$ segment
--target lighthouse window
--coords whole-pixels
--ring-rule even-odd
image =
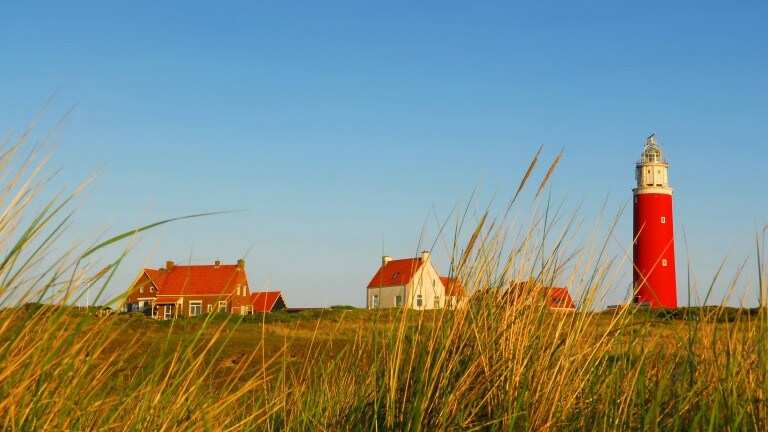
[[[667,259],[662,259],[661,263],[663,267],[667,267],[668,264]]]
[[[661,219],[661,224],[666,224],[666,217],[662,216]]]

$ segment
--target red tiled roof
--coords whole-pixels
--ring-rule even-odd
[[[251,294],[251,303],[253,307],[253,312],[271,312],[275,304],[281,296],[281,291],[273,291],[271,292],[256,292]]]
[[[164,279],[164,273],[159,270],[155,269],[144,269],[144,272],[146,275],[159,291],[160,286],[161,286]]]
[[[458,297],[465,295],[464,288],[460,281],[456,278],[452,278],[445,276],[441,276],[440,279],[443,284],[445,288],[445,295],[447,296]]]
[[[159,291],[160,295],[188,296],[193,295],[229,295],[234,294],[237,285],[247,286],[247,278],[244,268],[234,265],[221,265],[175,265],[170,269],[145,269],[145,272]]]
[[[575,305],[571,297],[567,288],[552,287],[548,289],[547,298],[549,308],[558,309],[575,309]]]
[[[422,264],[422,258],[410,258],[406,259],[393,260],[381,266],[370,282],[367,288],[376,288],[405,285],[409,283]]]

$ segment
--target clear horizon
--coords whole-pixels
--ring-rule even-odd
[[[647,135],[655,131],[668,157],[674,194],[679,303],[686,304],[686,260],[690,258],[699,290],[704,292],[723,258],[729,260],[710,300],[718,304],[738,266],[747,258],[741,288],[755,283],[755,235],[768,221],[768,173],[762,166],[767,156],[768,32],[762,23],[768,7],[762,3],[736,7],[694,2],[621,6],[610,3],[447,6],[443,4],[388,3],[377,8],[351,3],[296,6],[242,3],[217,7],[191,2],[183,8],[139,2],[123,6],[79,3],[4,6],[0,42],[4,60],[0,73],[0,132],[19,133],[54,94],[36,134],[39,138],[55,128],[52,169],[62,168],[51,189],[71,188],[93,173],[98,175],[84,196],[67,240],[85,242],[170,217],[216,210],[242,210],[231,214],[175,223],[143,235],[117,276],[113,290],[126,288],[142,267],[160,267],[166,260],[199,263],[246,258],[252,289],[281,289],[289,306],[363,305],[365,288],[384,254],[407,258],[433,242],[440,222],[478,190],[472,209],[474,215],[492,199],[497,204],[511,197],[537,148],[544,148],[535,183],[561,148],[565,154],[547,192],[566,213],[578,210],[586,235],[605,204],[605,218],[628,205],[609,245],[614,256],[632,243],[631,201],[635,164]],[[533,206],[530,187],[515,209],[522,220]],[[444,243],[434,251],[441,272],[447,271]],[[620,283],[604,303],[615,303],[627,294]],[[745,293],[744,302],[754,306],[757,293]],[[74,106],[60,129],[54,124]]]

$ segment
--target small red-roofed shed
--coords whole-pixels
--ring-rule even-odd
[[[459,279],[455,277],[441,276],[440,279],[445,289],[446,306],[450,308],[455,308],[459,306],[463,303],[462,299],[465,299],[466,295],[464,286]]]
[[[287,308],[284,300],[280,291],[271,291],[267,292],[255,292],[251,294],[251,303],[253,312],[256,313],[260,312],[262,313],[279,311]]]

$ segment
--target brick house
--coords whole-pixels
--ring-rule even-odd
[[[222,264],[219,260],[211,265],[177,265],[172,261],[168,261],[165,267],[157,269],[143,269],[131,286],[123,307],[124,312],[141,312],[158,319],[168,319],[180,316],[197,316],[204,313],[223,312],[246,315],[253,311],[252,300],[244,260],[238,260],[237,264]]]
[[[547,286],[535,281],[514,281],[509,284],[507,289],[498,293],[504,301],[535,306],[545,304],[550,310],[557,311],[572,311],[576,310],[576,306],[567,288]]]

